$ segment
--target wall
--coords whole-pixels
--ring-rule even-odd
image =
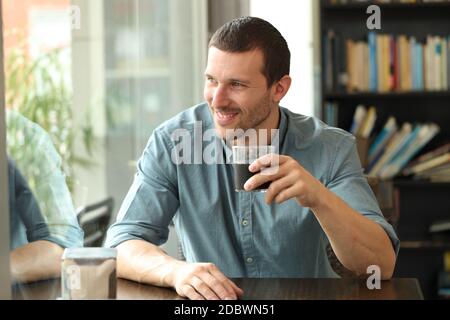
[[[307,115],[313,115],[315,108],[315,97],[313,47],[314,49],[313,36],[313,10],[316,6],[312,5],[314,0],[303,0],[299,1],[285,0],[279,0],[275,2],[270,0],[251,0],[250,5],[250,15],[262,18],[273,24],[281,33],[285,38],[288,43],[291,53],[291,76],[293,80],[290,90],[286,96],[281,102],[282,106],[286,107],[295,112]]]
[[[24,39],[27,39],[30,35],[29,29],[31,21],[30,20],[30,9],[50,9],[65,10],[70,4],[70,0],[29,0],[25,1],[23,0],[19,1],[13,0],[2,1],[4,15],[3,22],[3,30],[6,32],[11,32],[14,30],[19,30],[19,34],[12,35],[6,34],[4,41],[4,48],[7,55],[9,49],[18,47]]]

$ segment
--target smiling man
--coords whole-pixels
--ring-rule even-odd
[[[290,54],[285,38],[269,23],[259,18],[245,17],[229,22],[216,31],[209,44],[208,61],[205,73],[204,103],[190,108],[163,124],[154,131],[139,161],[138,170],[132,186],[121,207],[117,221],[109,230],[106,245],[118,248],[118,276],[133,280],[163,286],[173,287],[179,295],[194,299],[236,299],[244,293],[228,278],[239,277],[336,277],[327,257],[326,248],[330,245],[339,261],[348,269],[359,275],[365,275],[368,265],[380,266],[382,278],[389,279],[392,275],[400,242],[393,229],[384,218],[362,172],[353,137],[345,131],[330,127],[315,118],[293,113],[278,105],[289,89],[291,82],[289,74]],[[180,128],[195,134],[195,127],[199,122],[204,130],[215,130],[214,140],[222,147],[224,153],[229,152],[228,133],[237,129],[267,132],[277,128],[276,136],[267,133],[268,141],[277,147],[278,153],[256,160],[249,168],[256,174],[245,183],[247,192],[267,182],[271,185],[266,193],[234,192],[232,164],[186,164],[172,161],[171,152],[176,144],[172,133]],[[158,247],[168,239],[168,226],[173,218],[187,261],[179,261],[169,256]],[[257,173],[269,164],[279,160],[277,170],[270,174]]]

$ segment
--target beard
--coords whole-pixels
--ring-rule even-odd
[[[255,137],[256,140],[249,140],[255,142],[259,140],[258,137],[258,131],[264,123],[271,115],[272,110],[274,107],[270,102],[270,98],[269,93],[260,99],[251,109],[247,109],[247,113],[243,116],[235,126],[231,128],[217,128],[219,133],[222,137],[222,139],[226,140],[227,144],[235,144],[238,140],[245,139],[249,137]],[[234,110],[242,110],[241,108],[237,108]],[[215,110],[221,110],[219,107]]]
[[[249,110],[249,114],[244,118],[240,121],[236,127],[236,129],[241,129],[245,131],[249,129],[258,129],[264,121],[266,121],[270,117],[272,107],[270,103],[269,94],[267,94],[260,99],[256,104],[256,106]]]
[[[214,112],[224,112],[226,113],[239,112],[241,116],[243,116],[237,124],[232,128],[222,128],[225,129],[231,129],[229,130],[238,129],[246,130],[251,129],[258,129],[263,122],[267,120],[271,113],[272,106],[270,102],[269,92],[258,101],[254,105],[254,106],[247,110],[247,114],[245,115],[242,114],[242,108],[238,107],[233,108],[227,107],[228,108],[214,107],[210,107],[211,112],[214,116]]]

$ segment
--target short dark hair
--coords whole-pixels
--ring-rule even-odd
[[[209,43],[209,47],[214,47],[220,50],[228,52],[246,52],[255,49],[261,49],[264,57],[264,66],[262,72],[266,78],[268,87],[269,87],[284,76],[289,74],[290,70],[290,51],[286,41],[279,31],[270,23],[262,19],[254,17],[240,17],[226,23],[215,32]]]

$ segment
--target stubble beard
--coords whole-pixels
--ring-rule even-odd
[[[241,130],[245,133],[247,130],[252,129],[258,131],[263,123],[270,117],[273,106],[271,106],[268,93],[267,95],[263,96],[257,104],[259,106],[250,111],[250,115],[245,119],[243,119],[232,129],[224,129],[225,131],[222,138],[229,142],[232,142],[234,145],[239,138],[239,136],[235,134],[237,130]],[[266,128],[269,130],[274,128]]]

